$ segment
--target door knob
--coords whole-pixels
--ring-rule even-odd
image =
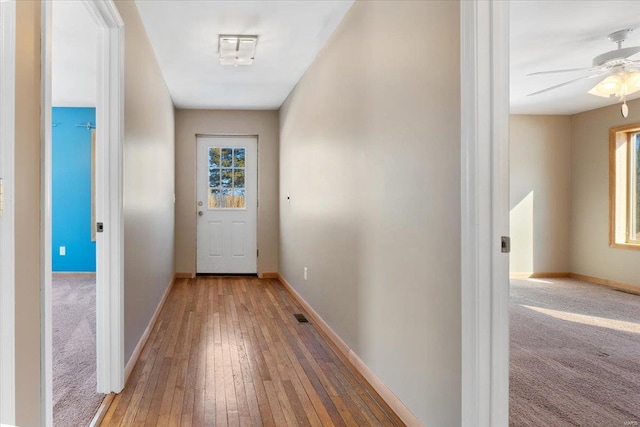
[[[198,215],[201,216],[205,215],[204,214],[203,211],[198,211]]]

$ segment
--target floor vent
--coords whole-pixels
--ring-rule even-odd
[[[293,315],[299,323],[309,323],[309,321],[305,316],[304,314],[298,313],[293,314]]]

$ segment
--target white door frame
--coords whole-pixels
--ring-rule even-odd
[[[14,0],[0,2],[0,101],[0,173],[3,188],[2,195],[2,213],[0,213],[0,376],[0,424],[15,425],[15,256],[14,205],[14,163],[15,93],[15,27],[16,5]]]
[[[96,278],[97,282],[96,297],[97,387],[99,393],[120,392],[124,386],[124,311],[123,286],[124,280],[123,265],[123,205],[122,156],[124,109],[124,24],[112,0],[82,0],[99,28],[97,55],[96,161],[96,221],[104,224],[104,232],[96,235]],[[44,136],[43,143],[43,205],[44,209],[43,253],[43,358],[43,425],[52,425],[53,416],[52,399],[52,339],[51,272],[51,212],[52,118],[51,79],[52,3],[47,0],[42,0],[42,66],[43,102],[42,127]]]
[[[243,138],[255,140],[256,149],[255,158],[255,178],[256,182],[255,191],[256,200],[255,209],[255,233],[254,231],[256,255],[258,250],[258,227],[259,185],[259,164],[258,160],[259,152],[259,135],[223,134],[196,134],[196,189],[196,201],[198,198],[199,185],[198,180],[199,180],[198,169],[200,166],[199,151],[199,147],[198,143],[199,139],[243,139]],[[198,266],[199,261],[198,256],[198,239],[200,224],[199,220],[196,218],[196,240],[195,244],[196,254],[195,273],[199,275]],[[255,273],[246,273],[249,274],[258,274],[258,256],[256,256],[255,269]]]
[[[461,220],[462,281],[461,285],[462,335],[462,425],[476,427],[508,426],[509,320],[508,255],[501,253],[501,236],[508,236],[509,136],[509,2],[501,0],[460,1],[461,12],[462,130],[461,163]]]

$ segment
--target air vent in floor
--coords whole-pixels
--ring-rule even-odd
[[[306,318],[304,314],[298,313],[293,314],[293,315],[299,323],[309,323],[308,319]]]

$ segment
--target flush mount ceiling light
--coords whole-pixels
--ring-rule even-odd
[[[254,60],[258,36],[252,35],[219,35],[219,42],[218,50],[219,54],[219,60],[221,65],[231,65],[235,66],[242,65],[251,65]]]
[[[608,36],[609,40],[617,44],[617,49],[609,51],[595,57],[591,67],[537,72],[530,75],[585,71],[589,74],[542,90],[529,95],[537,95],[572,83],[580,80],[601,77],[605,78],[587,92],[593,95],[604,97],[617,97],[622,104],[621,111],[623,117],[627,117],[629,112],[625,97],[640,90],[640,60],[628,59],[640,52],[640,46],[635,46],[623,48],[622,44],[632,32],[629,28],[612,33]]]

